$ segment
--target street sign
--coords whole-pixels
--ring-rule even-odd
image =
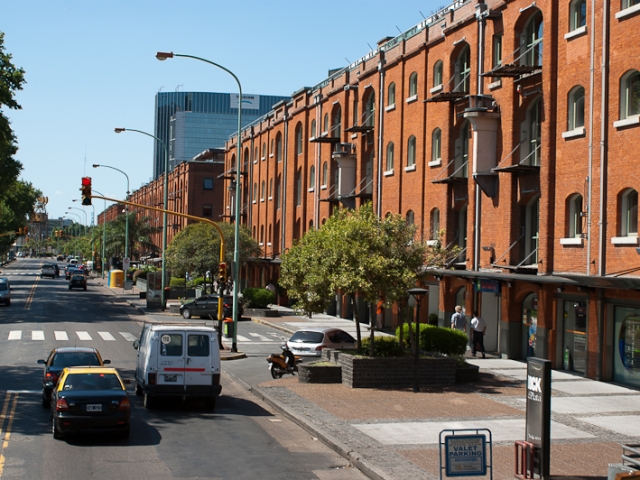
[[[551,412],[551,361],[530,356],[527,360],[527,376],[526,423],[525,440],[535,446],[534,467],[534,472],[544,479],[549,478],[550,466],[550,434]]]
[[[476,429],[454,429],[441,431],[439,437],[440,479],[444,478],[443,473],[448,477],[469,476],[486,476],[489,469],[491,480],[493,476],[492,443],[492,435],[490,430],[483,428]]]

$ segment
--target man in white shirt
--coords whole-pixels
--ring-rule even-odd
[[[486,322],[480,317],[479,317],[477,312],[474,312],[471,322],[472,334],[472,354],[475,358],[477,350],[482,353],[482,358],[485,358],[484,336],[486,329]]]

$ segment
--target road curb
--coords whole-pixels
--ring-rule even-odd
[[[253,322],[268,326],[286,333],[291,334],[295,333],[295,330],[292,330],[280,324],[271,322],[262,317],[249,317],[251,320]]]

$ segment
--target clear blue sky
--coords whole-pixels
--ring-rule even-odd
[[[157,51],[169,51],[203,57],[225,66],[239,76],[244,93],[288,95],[306,86],[314,86],[326,78],[329,69],[342,67],[367,54],[382,37],[395,36],[421,22],[423,17],[452,2],[429,0],[380,1],[328,0],[321,2],[266,0],[225,1],[211,0],[169,1],[165,0],[53,1],[8,0],[3,2],[0,17],[0,31],[5,32],[5,51],[13,55],[13,64],[25,70],[26,84],[16,97],[23,110],[6,110],[17,138],[19,150],[16,156],[25,166],[21,177],[41,190],[48,199],[47,210],[50,218],[59,218],[71,206],[79,208],[80,180],[85,175],[93,177],[93,188],[112,198],[125,198],[126,180],[122,174],[108,169],[93,169],[91,164],[106,164],[123,170],[129,175],[132,192],[149,181],[152,175],[153,139],[133,132],[114,134],[114,127],[131,128],[153,133],[155,94],[159,91],[190,91],[237,92],[237,86],[229,74],[202,62],[181,58],[160,62],[154,58]],[[94,200],[96,215],[103,209],[104,201]],[[86,207],[89,220],[93,209]],[[83,212],[71,211],[84,219]]]

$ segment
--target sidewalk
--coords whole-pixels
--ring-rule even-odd
[[[422,388],[418,394],[410,390],[351,389],[338,384],[301,384],[295,376],[274,380],[252,386],[234,378],[246,388],[349,460],[371,479],[439,479],[439,433],[443,430],[488,428],[492,434],[493,479],[514,479],[514,441],[524,440],[526,399],[526,363],[493,357],[485,359],[467,359],[480,367],[480,381],[443,388]],[[640,392],[612,384],[592,381],[563,371],[552,371],[551,475],[557,478],[607,478],[608,464],[621,464],[622,444],[640,444]],[[279,307],[280,317],[251,319],[289,333],[310,324],[317,326],[337,326],[351,332],[355,330],[353,321],[323,315],[315,315],[311,318],[296,315],[289,309]],[[109,289],[117,296],[123,298],[142,313],[163,314],[156,312],[147,312],[144,303],[135,292],[125,294]],[[362,324],[362,334],[368,334],[368,325]],[[165,314],[169,322],[177,317]]]

